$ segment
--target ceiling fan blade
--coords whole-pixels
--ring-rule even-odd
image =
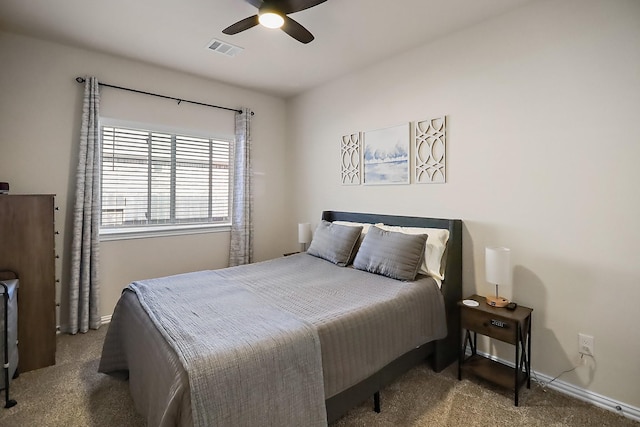
[[[284,23],[281,29],[286,33],[300,42],[306,44],[314,40],[314,36],[304,27],[296,21],[286,15],[284,18]]]
[[[298,12],[318,5],[325,2],[327,0],[273,0],[269,3],[271,4],[280,11],[285,14],[289,14]]]
[[[255,26],[259,23],[258,19],[258,15],[254,15],[239,21],[233,24],[221,31],[225,34],[229,35],[233,35],[246,30]]]
[[[262,5],[263,4],[263,0],[244,0],[248,3],[259,9]]]

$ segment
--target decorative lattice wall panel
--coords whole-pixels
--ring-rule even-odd
[[[359,132],[348,135],[342,137],[341,144],[341,183],[344,185],[359,185],[361,182],[360,159],[360,149],[362,137],[362,132]]]
[[[415,122],[414,127],[415,179],[415,183],[446,183],[446,117],[444,116],[428,120]]]

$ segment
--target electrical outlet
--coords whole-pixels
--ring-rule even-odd
[[[579,353],[586,355],[593,356],[594,354],[594,337],[586,334],[579,333],[578,336]]]

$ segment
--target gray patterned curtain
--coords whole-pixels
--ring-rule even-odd
[[[73,226],[69,304],[69,333],[73,334],[99,328],[101,321],[98,310],[99,296],[98,266],[100,210],[100,147],[99,124],[99,84],[95,77],[86,78],[84,95],[78,168],[77,169],[75,202],[73,214]]]
[[[231,240],[230,246],[229,265],[234,266],[251,263],[253,259],[253,229],[252,214],[253,206],[252,191],[251,144],[250,125],[252,111],[247,108],[242,108],[240,113],[236,113],[235,120],[235,139],[234,160],[233,179]]]

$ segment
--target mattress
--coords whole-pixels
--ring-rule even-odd
[[[324,260],[303,253],[260,263],[207,272],[212,278],[211,283],[223,280],[252,293],[269,305],[297,318],[316,329],[320,344],[324,398],[328,399],[373,374],[390,362],[416,347],[428,342],[445,337],[447,333],[443,297],[436,282],[429,277],[419,276],[416,281],[404,282],[346,267],[338,267]],[[189,373],[185,368],[179,349],[172,347],[133,290],[125,290],[115,309],[106,339],[100,364],[100,372],[128,378],[131,392],[137,410],[146,417],[149,425],[170,426],[194,424],[192,393]],[[168,292],[165,304],[172,304],[172,294]],[[247,392],[251,393],[251,384],[247,384]]]

